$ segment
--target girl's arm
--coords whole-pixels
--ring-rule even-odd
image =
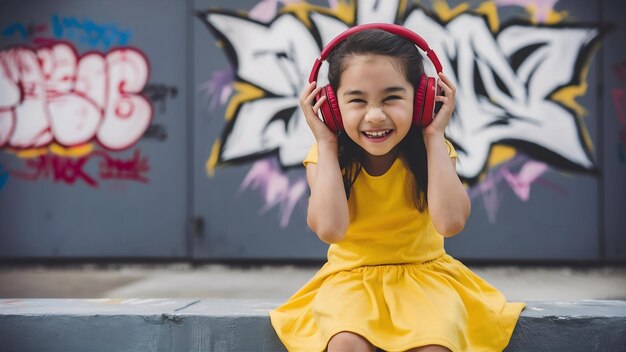
[[[431,124],[424,131],[424,142],[426,147],[428,163],[428,187],[427,191],[429,212],[435,229],[445,237],[453,236],[459,233],[464,227],[470,213],[471,206],[468,194],[456,173],[455,158],[450,158],[444,137],[444,131],[454,108],[454,98],[456,90],[450,80],[441,72],[439,83],[446,96],[437,96],[436,100],[444,103],[442,107]]]
[[[316,233],[321,240],[329,244],[341,241],[345,236],[349,222],[349,212],[338,159],[338,145],[337,136],[329,130],[327,126],[318,118],[317,112],[326,97],[321,97],[313,107],[312,103],[320,88],[315,88],[316,83],[309,84],[300,98],[300,104],[307,122],[313,133],[317,142],[318,154],[318,163],[306,163],[306,174],[311,193],[308,206],[307,219],[308,226]]]
[[[327,243],[335,243],[340,241],[344,238],[349,222],[349,217],[347,201],[337,155],[337,145],[318,144],[318,164],[308,163],[306,168],[307,180],[312,193],[309,199],[307,218],[307,222],[309,226],[318,236],[323,241]]]

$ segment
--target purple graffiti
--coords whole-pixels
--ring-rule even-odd
[[[284,5],[302,2],[302,0],[261,0],[250,10],[248,14],[250,18],[254,19],[261,22],[269,22],[277,15],[277,11],[279,3],[286,4]]]
[[[484,181],[469,189],[469,194],[472,199],[480,195],[489,221],[492,224],[496,222],[496,216],[499,205],[503,198],[502,194],[498,191],[499,181],[501,181],[502,175],[492,172],[488,172]]]
[[[547,164],[530,159],[526,157],[518,156],[502,164],[497,170],[493,170],[488,172],[484,181],[474,186],[469,189],[469,194],[472,199],[480,196],[483,202],[489,222],[493,224],[496,220],[497,211],[504,195],[499,192],[499,188],[503,180],[511,188],[516,196],[521,200],[525,202],[529,200],[531,187],[534,184],[538,184],[548,187],[561,194],[567,194],[566,190],[554,183],[540,177],[549,169]],[[512,172],[511,169],[520,165],[520,170],[516,173]]]
[[[559,0],[495,0],[496,5],[501,6],[507,6],[514,5],[512,6],[532,7],[536,9],[536,17],[537,21],[541,22],[545,22],[548,18],[548,14],[552,11],[555,5]]]
[[[255,162],[242,183],[238,192],[244,191],[249,188],[259,190],[265,202],[264,208],[260,209],[260,213],[264,213],[277,205],[280,207],[280,225],[283,229],[288,225],[291,215],[297,203],[304,195],[307,189],[307,185],[304,177],[298,176],[295,180],[291,180],[282,172],[278,163],[274,158],[267,158]]]
[[[200,86],[200,89],[209,100],[210,106],[210,112],[214,111],[218,104],[224,105],[228,100],[233,91],[232,85],[234,81],[234,72],[232,67],[228,66],[220,70],[214,71],[211,76],[210,79]]]
[[[254,6],[248,13],[249,17],[262,22],[268,22],[276,16],[277,11],[278,1],[276,0],[262,0]]]

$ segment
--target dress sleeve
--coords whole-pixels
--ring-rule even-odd
[[[448,151],[450,158],[457,158],[458,156],[458,155],[454,147],[450,141],[446,139],[445,138],[445,142],[448,149]],[[317,158],[317,152],[316,154],[316,160]]]
[[[312,163],[317,164],[318,158],[318,148],[316,143],[311,146],[311,147],[308,152],[306,157],[303,162],[305,168],[308,163]]]

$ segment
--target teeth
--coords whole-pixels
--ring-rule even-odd
[[[369,137],[382,137],[386,135],[391,131],[389,130],[384,130],[386,131],[369,132],[365,131],[364,134]]]

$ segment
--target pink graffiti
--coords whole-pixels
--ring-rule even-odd
[[[530,191],[533,184],[539,184],[547,187],[563,195],[568,192],[560,186],[541,177],[550,168],[547,164],[529,159],[526,157],[517,157],[505,163],[497,170],[488,172],[484,181],[469,189],[469,194],[472,199],[478,196],[481,196],[490,223],[495,223],[498,208],[503,198],[502,193],[497,189],[504,180],[519,199],[526,202],[530,199]],[[514,167],[520,164],[522,165],[519,172],[515,174],[509,170]]]
[[[248,14],[249,18],[254,19],[258,21],[264,22],[268,22],[277,16],[278,3],[287,4],[302,2],[302,0],[261,0],[250,10]]]
[[[548,14],[552,11],[555,5],[559,0],[495,0],[496,5],[501,6],[509,6],[509,5],[526,7],[531,5],[537,9],[536,16],[537,21],[541,22],[545,22],[548,18]]]
[[[93,157],[100,158],[98,175],[99,179],[106,180],[123,180],[134,181],[142,183],[150,182],[145,174],[150,170],[147,157],[142,157],[139,150],[135,150],[132,157],[127,160],[115,158],[103,151],[97,151],[84,157],[76,158],[46,154],[26,161],[27,171],[15,170],[10,170],[10,174],[18,178],[30,181],[36,181],[42,179],[50,179],[54,182],[58,182],[68,184],[74,184],[81,181],[92,187],[97,188],[99,185],[97,179],[86,171],[86,166]]]
[[[519,173],[515,175],[505,168],[501,171],[505,179],[511,188],[522,201],[528,201],[530,192],[531,185],[544,173],[548,170],[548,165],[544,163],[535,161],[527,161],[522,167]]]
[[[0,51],[0,147],[9,146],[18,149],[41,147],[54,142],[64,146],[75,146],[94,140],[107,149],[120,150],[130,147],[142,136],[152,119],[152,108],[147,99],[140,94],[148,79],[148,63],[143,54],[133,48],[117,48],[103,55],[93,52],[88,53],[81,57],[77,55],[74,47],[67,43],[57,43],[37,50],[21,47]]]
[[[243,191],[249,188],[255,189],[259,189],[265,202],[264,206],[259,212],[264,213],[279,204],[281,216],[280,226],[284,228],[288,225],[292,213],[296,205],[305,193],[307,188],[306,182],[304,178],[298,178],[292,183],[286,175],[281,171],[277,161],[273,159],[262,159],[254,163],[240,187],[239,192]]]

